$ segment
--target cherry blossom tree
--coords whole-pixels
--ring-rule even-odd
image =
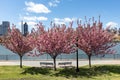
[[[115,51],[111,49],[114,45],[115,47],[115,44],[113,42],[114,35],[111,33],[106,30],[108,29],[103,29],[102,22],[101,24],[100,19],[98,22],[94,21],[94,20],[93,18],[93,23],[87,22],[86,23],[82,25],[80,20],[79,22],[78,20],[78,27],[76,29],[76,36],[77,42],[76,42],[78,46],[78,48],[82,50],[87,54],[89,61],[89,67],[91,67],[91,56],[96,55],[100,55],[111,54],[115,52]]]
[[[20,58],[20,68],[22,68],[22,57],[28,52],[33,50],[33,45],[32,47],[29,41],[30,36],[23,36],[21,32],[20,33],[19,29],[15,28],[14,24],[11,30],[9,27],[8,32],[7,36],[6,34],[5,40],[3,44],[4,46],[16,54],[18,54]]]
[[[44,54],[46,52],[40,52],[40,50],[38,54],[37,55],[38,50],[36,49],[38,40],[38,35],[39,37],[43,34],[46,33],[46,30],[45,30],[43,25],[40,21],[38,25],[37,23],[35,26],[36,27],[31,30],[31,33],[28,34],[30,35],[26,35],[29,37],[29,43],[30,41],[32,48],[33,46],[34,50],[26,54],[26,55],[31,56],[39,56]]]
[[[72,39],[73,36],[72,35],[74,31],[72,27],[72,22],[71,24],[67,29],[65,25],[60,25],[62,26],[54,24],[53,24],[51,28],[46,31],[42,34],[37,37],[37,48],[36,46],[37,50],[41,53],[45,53],[44,52],[48,54],[53,58],[54,64],[54,70],[56,70],[56,58],[59,54],[64,53],[68,54],[74,51],[75,49],[71,46],[73,46],[72,41],[73,37]]]

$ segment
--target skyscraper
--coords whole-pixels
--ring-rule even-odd
[[[24,28],[23,21],[21,21],[21,33],[24,34]]]
[[[23,26],[23,20],[21,23],[22,31],[22,33],[25,37],[27,35],[28,31],[28,24],[25,22]]]
[[[8,29],[9,26],[10,28],[10,23],[8,21],[4,21],[2,22],[3,30],[3,35],[5,35],[7,33]]]
[[[7,34],[8,28],[9,26],[10,28],[10,22],[6,21],[5,22],[4,20],[0,26],[0,35],[4,35]]]
[[[2,25],[1,23],[0,28],[0,36],[3,34]]]

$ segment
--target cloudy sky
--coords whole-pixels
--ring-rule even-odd
[[[106,26],[112,25],[110,26],[114,27],[115,26],[120,27],[120,0],[0,0],[0,23],[3,21],[9,21],[12,25],[12,23],[16,25],[19,29],[21,29],[20,22],[21,24],[21,20],[23,20],[23,22],[27,22],[29,26],[29,31],[36,23],[41,22],[45,25],[46,28],[50,27],[50,23],[51,21],[56,23],[57,24],[68,24],[68,22],[73,21],[74,21],[74,24],[76,24],[76,19],[80,19],[84,21],[84,17],[87,16],[87,18],[95,17],[96,20],[98,20],[98,16],[101,15],[101,20],[103,23],[104,28]]]

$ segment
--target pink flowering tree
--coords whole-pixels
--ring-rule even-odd
[[[16,26],[13,26],[11,30],[9,27],[8,32],[7,36],[6,34],[5,40],[3,44],[4,46],[16,54],[18,54],[20,58],[20,68],[22,68],[22,57],[28,52],[33,50],[33,48],[30,43],[29,40],[30,36],[28,37],[27,35],[26,37],[22,35],[23,34],[19,31],[20,30],[14,27]]]
[[[74,31],[72,27],[72,22],[70,26],[71,27],[66,28],[66,26],[64,25],[59,26],[61,25],[54,25],[56,24],[52,25],[52,26],[51,28],[45,31],[42,34],[38,35],[37,40],[37,46],[36,44],[37,48],[36,46],[37,50],[41,53],[45,53],[44,52],[48,54],[53,58],[54,64],[54,70],[56,70],[56,57],[62,53],[64,53],[68,54],[74,51],[73,47],[71,46],[73,46],[72,41],[73,37],[72,39],[72,35]]]
[[[45,34],[46,32],[46,30],[45,30],[43,25],[40,21],[38,25],[37,23],[35,26],[35,28],[34,28],[30,31],[32,32],[27,35],[29,38],[29,40],[28,40],[33,48],[34,48],[34,50],[26,54],[26,55],[31,56],[39,56],[44,54],[46,52],[41,52],[39,51],[38,55],[37,52],[39,50],[36,49],[38,41],[38,36],[41,37],[41,35]]]
[[[78,27],[76,29],[76,34],[77,42],[76,42],[78,46],[78,48],[82,50],[87,54],[89,61],[89,67],[91,67],[91,56],[96,55],[100,55],[111,54],[115,52],[115,51],[111,49],[114,45],[115,47],[115,44],[113,42],[113,37],[114,35],[108,32],[107,29],[103,29],[102,24],[100,21],[100,19],[98,22],[94,22],[94,20],[93,18],[93,23],[90,24],[88,21],[86,24],[82,25],[80,20],[79,22],[78,20]]]

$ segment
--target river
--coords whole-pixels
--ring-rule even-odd
[[[19,58],[20,57],[11,51],[0,45],[0,60],[18,60]],[[93,56],[92,59],[120,59],[120,44],[117,45],[111,49],[113,49],[117,52],[114,54],[110,54],[103,56],[105,57],[101,56]],[[25,56],[22,58],[25,60],[48,60],[52,58],[47,54],[45,54],[37,57]],[[61,60],[68,59],[68,60],[71,59],[76,59],[76,53],[71,53],[73,54],[62,54],[57,57],[57,59]],[[81,50],[79,50],[79,59],[87,59],[87,55]]]

